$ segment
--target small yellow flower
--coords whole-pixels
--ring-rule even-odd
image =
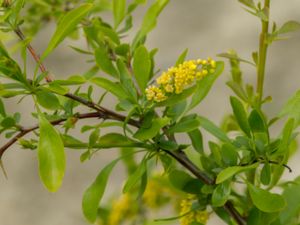
[[[194,200],[195,200],[193,195],[188,195],[187,199],[183,199],[180,204],[181,207],[180,214],[182,216],[180,219],[180,225],[189,225],[193,223],[194,222],[203,223],[201,224],[206,224],[209,218],[209,215],[207,211],[197,210],[192,210],[192,205]]]
[[[156,80],[157,85],[152,85],[148,87],[145,91],[146,95],[148,101],[161,102],[167,99],[172,93],[179,94],[186,88],[193,84],[197,80],[201,79],[210,73],[213,73],[216,66],[216,62],[210,58],[206,60],[199,59],[195,60],[189,60],[182,63],[175,67],[171,67],[166,71],[161,74]]]

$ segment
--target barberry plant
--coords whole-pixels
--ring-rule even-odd
[[[66,166],[65,149],[77,149],[82,151],[80,160],[85,163],[101,149],[120,149],[118,158],[108,163],[91,182],[83,194],[82,209],[87,222],[106,225],[131,224],[179,223],[183,225],[202,225],[208,222],[211,214],[216,214],[228,225],[294,225],[299,224],[300,208],[300,178],[290,181],[282,181],[283,170],[291,170],[288,165],[290,157],[296,149],[296,136],[300,120],[299,105],[299,92],[292,96],[275,118],[269,118],[262,107],[272,99],[264,94],[264,81],[268,47],[275,41],[283,39],[284,35],[300,28],[300,24],[295,21],[289,21],[280,26],[270,20],[270,0],[238,0],[245,10],[259,19],[262,25],[258,49],[252,53],[252,60],[241,59],[233,49],[217,56],[230,61],[231,79],[226,83],[233,93],[228,102],[232,108],[232,114],[219,126],[209,119],[192,111],[207,96],[215,81],[223,72],[224,62],[211,57],[187,59],[188,50],[184,51],[169,69],[161,72],[155,65],[156,49],[148,49],[146,43],[148,33],[155,28],[159,16],[170,0],[149,0],[149,7],[137,32],[131,41],[125,38],[131,31],[134,10],[147,2],[146,0],[74,0],[68,1],[40,0],[1,0],[0,5],[0,82],[0,132],[7,140],[0,148],[1,165],[4,173],[3,155],[12,145],[17,144],[22,148],[37,151],[40,179],[49,192],[56,192],[62,184]],[[67,38],[86,39],[86,49],[72,46],[72,50],[87,57],[90,69],[83,74],[71,76],[66,79],[57,79],[43,61]],[[108,203],[101,203],[112,169],[119,163],[124,163],[128,176],[124,183],[121,196],[112,198]],[[22,112],[7,113],[4,106],[12,97],[20,102],[26,97],[32,99],[32,115],[37,124],[28,127],[22,126]],[[31,45],[31,39],[50,21],[58,23],[45,51],[41,53]],[[240,63],[251,64],[257,76],[257,84],[245,83]],[[148,211],[162,211],[166,208],[174,213],[167,218],[152,219]],[[270,136],[270,127],[279,121],[285,122],[279,136]],[[21,55],[20,62],[14,59],[14,54],[8,42],[12,39],[17,40],[17,50]],[[36,67],[33,73],[27,73],[27,54],[35,60]],[[88,140],[82,140],[71,133],[75,128],[89,134]],[[115,105],[104,106],[103,101],[108,94],[115,98]],[[91,118],[98,119],[96,124],[78,124],[79,119],[85,121]],[[112,14],[112,21],[103,19],[102,14],[105,10]],[[189,142],[182,144],[177,141],[178,135],[185,135]],[[93,93],[96,87],[104,91],[100,97]],[[201,132],[211,133],[211,138],[205,141]]]

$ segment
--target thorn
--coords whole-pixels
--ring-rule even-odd
[[[0,166],[3,173],[6,179],[8,180],[8,178],[3,162],[1,158],[0,160]]]

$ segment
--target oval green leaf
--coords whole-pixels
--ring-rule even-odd
[[[39,113],[39,118],[40,136],[38,146],[39,173],[42,181],[46,187],[50,192],[54,192],[58,190],[62,183],[65,171],[65,159],[64,146],[60,136],[58,132],[49,122],[42,113]]]

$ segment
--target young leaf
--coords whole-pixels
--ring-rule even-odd
[[[38,150],[39,170],[40,176],[44,184],[49,191],[53,192],[57,191],[60,186],[61,186],[64,175],[65,169],[65,159],[64,146],[60,136],[56,129],[52,126],[42,113],[39,113],[39,118],[40,136],[38,146]]]
[[[83,196],[82,203],[82,208],[84,215],[89,222],[93,223],[97,220],[97,215],[98,207],[104,193],[109,176],[112,170],[117,163],[120,159],[116,159],[102,169],[102,170],[98,175],[96,179],[92,184],[92,185],[88,187]]]
[[[249,183],[247,184],[250,196],[254,205],[259,209],[264,212],[270,213],[275,212],[277,212],[285,208],[286,204],[285,200],[281,195],[272,193],[266,190],[256,187]]]
[[[100,47],[96,49],[95,54],[95,58],[96,62],[103,71],[108,74],[116,78],[120,77],[119,76],[118,73],[109,56],[105,48],[104,47]]]
[[[188,53],[188,49],[185,49],[178,58],[176,62],[175,66],[177,66],[184,62]]]
[[[117,98],[122,99],[126,98],[127,94],[124,90],[122,86],[118,83],[115,83],[105,78],[100,77],[96,77],[89,80],[98,86],[103,88],[111,93],[117,97]]]
[[[260,164],[256,163],[248,166],[238,166],[228,167],[220,172],[217,177],[216,181],[216,185],[217,184],[221,183],[235,175],[246,170],[254,169]]]
[[[201,116],[199,116],[200,126],[202,127],[211,134],[219,139],[224,142],[231,142],[231,141],[223,131],[210,121],[207,119]]]
[[[136,36],[135,35],[132,45],[134,50],[137,47],[141,40],[145,38],[148,33],[156,26],[157,18],[164,7],[168,4],[169,0],[156,0],[154,4],[149,8],[144,17],[141,27]]]
[[[133,70],[135,77],[136,80],[139,86],[141,91],[143,92],[145,89],[150,77],[151,64],[151,60],[148,52],[146,48],[142,45],[136,49],[136,50],[134,54],[133,65]]]
[[[42,56],[42,59],[45,59],[57,46],[59,44],[74,30],[79,23],[87,14],[92,8],[94,4],[86,3],[66,13],[63,17],[59,22],[55,32]]]
[[[229,180],[227,181],[222,183],[217,186],[212,195],[212,206],[216,207],[220,207],[224,205],[228,199],[230,195],[231,189],[231,185],[230,187],[231,181]]]
[[[282,131],[282,139],[279,145],[278,149],[275,153],[274,156],[277,155],[284,155],[288,154],[288,152],[290,141],[292,134],[292,133],[294,129],[294,119],[289,119],[286,123]]]
[[[136,184],[137,182],[141,180],[142,176],[146,173],[147,167],[147,163],[148,159],[144,158],[140,165],[137,168],[129,177],[125,184],[123,188],[123,193],[126,193],[132,190],[132,189]]]
[[[114,22],[114,27],[117,28],[118,26],[123,20],[126,14],[126,0],[113,0],[113,6]]]
[[[40,91],[36,92],[36,95],[38,103],[43,107],[50,110],[56,110],[60,108],[60,104],[58,99],[53,93],[45,91]]]
[[[242,103],[235,97],[231,96],[230,99],[230,101],[234,114],[241,129],[242,130],[246,133],[248,137],[251,137],[250,131],[250,127],[248,121],[246,112]]]
[[[296,31],[300,29],[300,23],[296,21],[289,21],[287,22],[280,27],[276,33],[278,34],[282,34]]]
[[[194,130],[200,126],[200,122],[198,117],[184,117],[177,123],[173,126],[168,129],[168,132],[171,133],[184,133],[189,132]]]
[[[295,122],[295,125],[298,126],[300,121],[300,90],[298,90],[288,101],[284,106],[279,114],[280,117],[287,116],[290,118],[294,118]]]
[[[164,118],[157,118],[153,120],[151,126],[146,128],[142,127],[134,134],[134,138],[136,138],[142,141],[148,140],[156,136],[159,132],[161,128],[167,125],[170,121],[170,119],[166,117],[162,117]]]
[[[215,81],[220,75],[223,72],[224,68],[224,62],[220,61],[219,60],[216,64],[216,68],[214,73],[210,74],[209,74],[199,81],[198,80],[196,90],[193,96],[190,104],[188,108],[190,110],[198,105],[207,95]]]

